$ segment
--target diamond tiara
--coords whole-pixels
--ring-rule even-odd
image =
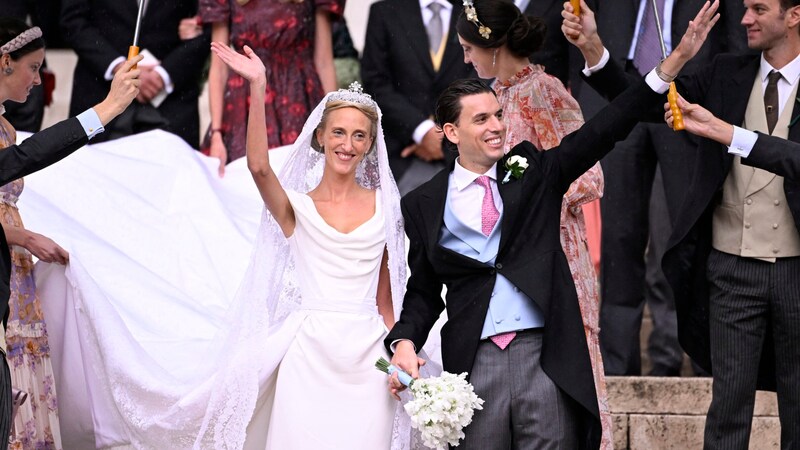
[[[378,107],[376,103],[369,94],[364,93],[363,89],[360,83],[358,81],[351,83],[348,89],[340,89],[332,93],[327,101],[335,101],[333,100],[362,104],[368,106],[377,110]]]

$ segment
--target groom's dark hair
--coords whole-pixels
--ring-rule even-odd
[[[463,79],[452,82],[440,95],[437,100],[434,120],[438,128],[441,130],[445,123],[452,123],[457,125],[462,109],[461,98],[467,96],[485,93],[490,93],[496,96],[496,94],[492,88],[480,79],[475,78],[471,79]],[[457,151],[456,145],[449,141],[445,135],[445,148],[451,151]]]
[[[452,82],[438,97],[435,112],[435,123],[440,128],[447,123],[458,124],[458,119],[462,110],[461,99],[462,97],[484,93],[490,93],[496,95],[489,85],[477,78],[471,79],[463,79]]]

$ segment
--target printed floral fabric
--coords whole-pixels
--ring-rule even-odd
[[[34,266],[31,254],[23,247],[11,246],[10,312],[6,333],[8,351],[7,358],[13,387],[28,393],[28,400],[19,407],[13,426],[9,449],[14,450],[28,449],[47,450],[61,448],[56,390],[45,323],[39,299],[36,293],[33,272]],[[19,179],[0,187],[0,219],[4,226],[24,227],[15,203],[24,188],[23,180]],[[14,129],[4,118],[0,118],[0,145],[4,148],[16,143],[16,136]]]
[[[608,403],[603,364],[599,344],[599,298],[596,272],[592,264],[586,238],[586,227],[581,205],[602,197],[604,183],[602,171],[598,162],[572,184],[564,197],[561,215],[561,242],[569,264],[576,288],[584,324],[595,381],[602,427],[602,449],[613,449],[612,420]],[[547,150],[558,145],[564,136],[580,128],[584,121],[579,105],[558,79],[546,74],[541,66],[529,65],[505,82],[495,82],[493,87],[503,108],[504,120],[507,126],[506,152],[521,141],[528,140],[540,149]]]
[[[267,84],[265,104],[268,144],[270,148],[294,143],[311,111],[323,97],[324,93],[314,62],[315,13],[318,8],[339,17],[344,11],[344,0],[251,0],[242,6],[235,0],[199,0],[200,17],[204,23],[227,22],[229,26],[231,45],[240,53],[246,44],[261,58],[266,67]],[[229,71],[223,102],[222,135],[227,149],[229,162],[244,156],[249,100],[249,85],[241,76]],[[210,136],[208,132],[200,149],[207,154],[210,144]]]

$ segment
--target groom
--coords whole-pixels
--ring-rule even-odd
[[[629,89],[576,132],[564,138],[560,147],[541,153],[530,142],[522,142],[504,156],[505,127],[501,109],[493,90],[478,79],[454,81],[439,97],[435,117],[447,140],[458,148],[458,159],[423,185],[403,198],[401,204],[410,245],[408,260],[411,269],[402,314],[384,343],[395,354],[391,362],[416,377],[421,360],[416,355],[445,306],[449,317],[441,332],[444,370],[454,373],[468,372],[476,393],[486,402],[465,430],[464,449],[599,448],[600,422],[588,350],[574,283],[560,243],[560,214],[563,195],[572,182],[628,135],[641,116],[658,106],[664,99],[643,81]],[[402,388],[394,376],[390,382],[393,395]],[[447,286],[446,305],[441,298],[442,284]],[[508,166],[521,158],[521,164],[509,171]]]

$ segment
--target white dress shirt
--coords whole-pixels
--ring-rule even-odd
[[[478,232],[482,232],[482,204],[485,192],[484,187],[474,182],[479,176],[484,175],[490,178],[490,184],[492,191],[494,203],[498,211],[502,214],[503,207],[497,185],[496,174],[496,162],[485,174],[474,173],[463,167],[459,162],[460,158],[456,158],[454,171],[450,174],[448,194],[452,212],[463,223]]]

